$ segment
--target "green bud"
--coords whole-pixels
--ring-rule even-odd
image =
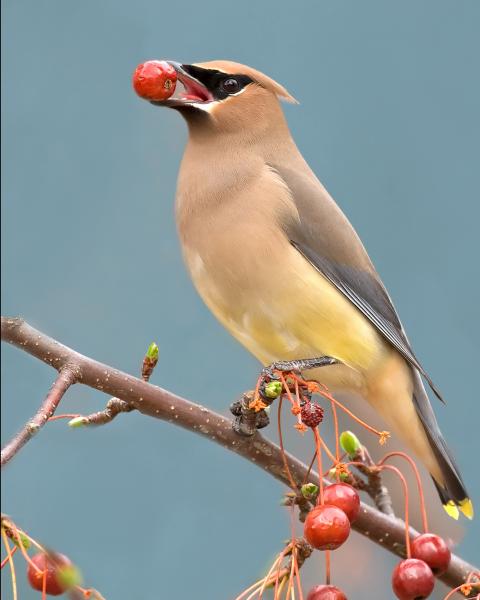
[[[67,590],[72,588],[80,584],[82,580],[81,574],[78,568],[74,565],[66,565],[58,568],[58,570],[56,573],[56,578],[61,585]]]
[[[265,385],[264,389],[264,393],[266,397],[271,399],[275,399],[281,394],[283,387],[281,382],[279,381],[271,381]]]
[[[31,544],[30,540],[27,536],[27,535],[22,532],[18,531],[18,535],[14,535],[12,539],[15,544],[15,545],[20,547],[20,545],[25,549],[29,548]]]
[[[145,355],[149,359],[158,361],[159,355],[159,349],[156,343],[152,342],[149,346]]]
[[[350,431],[343,431],[340,436],[340,444],[342,448],[350,457],[354,456],[357,452],[362,447],[360,441],[354,433]]]
[[[328,474],[328,475],[331,480],[336,481],[337,479],[337,472],[335,468],[331,468]],[[341,472],[339,476],[340,481],[344,482],[349,480],[349,476],[347,473]]]
[[[301,490],[302,496],[308,500],[312,500],[315,499],[318,495],[319,490],[318,486],[312,483],[309,483],[302,485]]]
[[[78,428],[83,426],[86,425],[85,417],[80,416],[72,419],[68,422],[68,426],[72,428]]]

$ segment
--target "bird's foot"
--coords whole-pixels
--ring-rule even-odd
[[[284,393],[290,395],[301,387],[300,397],[293,401],[293,408],[299,412],[301,406],[310,399],[312,394],[318,387],[317,382],[308,382],[301,375],[302,371],[314,369],[339,363],[337,359],[327,356],[320,357],[287,361],[277,361],[262,369],[255,390],[244,394],[241,399],[232,404],[230,409],[234,417],[233,429],[241,435],[252,436],[259,429],[266,427],[269,423],[268,410],[273,401]]]

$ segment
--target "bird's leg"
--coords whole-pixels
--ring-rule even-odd
[[[289,361],[278,361],[274,362],[262,370],[262,375],[274,380],[279,378],[274,371],[287,372],[295,372],[300,373],[303,371],[328,366],[335,364],[339,364],[338,360],[329,356],[322,356],[320,357],[302,359],[298,359]]]

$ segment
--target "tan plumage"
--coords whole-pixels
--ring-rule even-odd
[[[352,390],[361,394],[426,465],[454,517],[457,505],[469,516],[471,508],[461,477],[442,439],[419,373],[426,375],[414,356],[392,304],[362,244],[352,226],[307,165],[291,137],[278,99],[294,100],[283,87],[257,71],[236,63],[216,61],[194,65],[175,65],[190,97],[168,102],[186,117],[190,133],[179,175],[176,205],[178,230],[187,266],[200,295],[222,324],[265,365],[275,361],[332,355],[343,363],[308,374],[327,384],[333,390]],[[227,76],[243,84],[237,92],[225,93]],[[206,97],[191,100],[191,90],[201,84]]]

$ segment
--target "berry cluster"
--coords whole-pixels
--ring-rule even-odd
[[[405,501],[405,544],[407,557],[396,566],[392,575],[392,589],[398,600],[420,600],[428,598],[433,590],[436,576],[440,575],[448,569],[451,556],[447,543],[439,536],[429,533],[422,485],[417,467],[409,456],[400,452],[388,452],[379,462],[374,462],[368,451],[351,431],[345,431],[340,434],[338,429],[337,408],[343,410],[358,423],[377,436],[380,445],[384,445],[390,433],[375,429],[359,419],[331,395],[326,388],[315,382],[306,381],[293,372],[286,375],[279,371],[274,389],[270,390],[272,398],[278,398],[278,418],[281,449],[285,471],[293,491],[285,498],[285,505],[292,507],[292,515],[296,504],[300,510],[300,519],[304,521],[303,536],[309,548],[325,552],[326,583],[312,587],[305,600],[347,600],[345,593],[338,587],[330,583],[330,553],[345,543],[350,534],[351,526],[360,515],[360,498],[356,488],[367,489],[372,497],[376,496],[370,477],[378,479],[384,470],[395,473],[402,483]],[[315,457],[319,475],[318,485],[308,480],[299,488],[291,472],[283,446],[280,415],[284,397],[291,403],[291,411],[297,421],[294,427],[303,434],[311,429],[315,443]],[[240,600],[262,597],[263,590],[268,586],[274,586],[274,600],[288,599],[295,586],[301,591],[299,570],[306,557],[298,552],[299,541],[292,537],[290,544],[277,558],[267,576],[235,599]],[[409,493],[406,479],[399,468],[387,463],[392,457],[400,457],[409,463],[415,475],[419,494],[424,533],[411,540],[409,536]],[[320,427],[326,413],[321,405],[311,399],[312,393],[317,393],[329,402],[332,413],[335,430],[335,453],[330,450],[320,434]],[[322,463],[323,452],[333,462],[325,472]],[[335,479],[336,483],[326,484],[323,479],[328,474]],[[249,408],[257,410],[257,403],[255,398]],[[350,467],[356,467],[360,477],[350,471]],[[340,457],[340,447],[345,454]],[[343,462],[346,455],[349,462]]]

